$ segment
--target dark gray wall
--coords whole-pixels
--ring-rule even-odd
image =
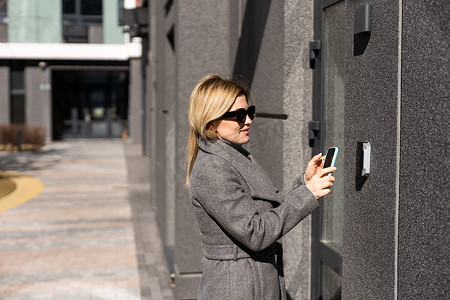
[[[445,299],[449,291],[444,279],[448,268],[448,238],[446,234],[448,182],[446,178],[446,164],[438,159],[447,157],[448,141],[448,96],[446,86],[448,78],[445,66],[448,62],[448,28],[448,1],[423,2],[379,1],[347,1],[345,136],[345,192],[344,215],[343,292],[343,299],[441,299]],[[365,52],[355,56],[353,33],[354,9],[364,3],[370,3],[372,7],[372,32]],[[364,141],[371,142],[371,174],[363,185],[355,178],[356,144]]]
[[[166,246],[167,243],[166,234],[167,227],[165,223],[166,219],[166,185],[165,168],[166,146],[165,137],[167,137],[164,105],[165,99],[165,55],[164,40],[165,36],[164,15],[164,3],[161,1],[150,1],[150,8],[150,43],[151,57],[150,61],[151,69],[151,83],[149,90],[151,99],[150,106],[152,119],[150,120],[151,124],[151,144],[150,149],[152,187],[151,192],[151,197],[154,201],[157,212],[157,220],[163,242]]]
[[[171,247],[175,246],[175,184],[176,180],[175,167],[176,160],[175,137],[176,123],[174,122],[176,114],[176,97],[177,93],[176,86],[176,50],[172,45],[170,41],[170,27],[175,26],[174,22],[175,8],[172,8],[169,18],[171,17],[166,24],[165,28],[166,34],[164,37],[165,67],[165,74],[164,85],[165,89],[164,102],[162,107],[164,116],[165,128],[164,142],[166,145],[166,152],[164,158],[164,163],[166,192],[165,196],[166,202],[166,217],[164,221],[167,228],[165,238],[166,246]]]
[[[155,116],[153,115],[154,111],[154,105],[152,102],[155,98],[153,89],[154,83],[152,80],[152,70],[153,66],[150,60],[151,56],[151,52],[149,47],[147,54],[147,64],[143,67],[145,70],[145,106],[144,110],[145,114],[144,126],[146,129],[143,135],[143,153],[147,155],[151,155],[152,151],[152,139],[155,135],[154,129],[155,123],[154,125]],[[149,178],[153,178],[153,174],[152,173]],[[147,41],[148,45],[150,43],[149,38]],[[151,204],[155,207],[155,203]],[[153,202],[155,201],[152,198],[151,200]]]
[[[195,297],[202,268],[197,224],[191,210],[186,191],[182,188],[185,180],[184,158],[188,135],[187,112],[190,93],[198,79],[208,73],[214,72],[241,75],[248,80],[259,112],[281,116],[288,115],[287,120],[270,117],[258,117],[252,127],[251,142],[246,146],[260,162],[279,188],[289,188],[295,178],[301,174],[312,153],[307,144],[307,123],[311,117],[311,71],[308,64],[308,43],[312,35],[312,1],[292,0],[286,3],[278,1],[267,1],[243,0],[241,1],[198,1],[194,3],[177,2],[177,11],[175,52],[176,58],[177,108],[175,133],[176,199],[175,263],[177,271],[177,298],[186,297]],[[308,298],[310,289],[309,281],[310,261],[310,221],[309,218],[284,239],[286,246],[286,269],[290,276],[288,280],[288,289],[291,296],[298,298]],[[284,149],[290,152],[284,155]],[[289,182],[284,181],[285,174]]]
[[[280,1],[261,1],[247,0],[243,13],[243,26],[234,67],[235,75],[243,75],[249,82],[258,113],[283,114],[283,110],[284,54],[284,3]],[[268,173],[275,185],[281,189],[283,185],[282,162],[284,148],[279,146],[283,144],[283,124],[284,120],[260,117],[255,119],[250,133],[252,142],[248,144],[247,148],[261,164]]]
[[[152,193],[151,197],[157,211],[157,219],[159,231],[164,244],[169,264],[172,269],[173,262],[171,256],[175,241],[175,137],[175,101],[177,93],[176,84],[176,52],[170,36],[175,24],[175,6],[166,6],[164,1],[154,1],[150,1],[151,39],[150,45],[151,57],[150,61],[151,67],[151,86],[149,86],[151,115],[154,119],[150,120],[151,132],[151,144],[150,148],[152,183]]]
[[[283,112],[289,116],[283,123],[283,131],[282,142],[283,154],[275,154],[282,159],[283,187],[286,191],[291,188],[293,180],[302,173],[311,156],[311,149],[308,144],[308,123],[312,117],[312,71],[309,67],[309,41],[313,39],[313,1],[297,0],[285,0],[284,5],[284,22],[283,85]],[[287,293],[294,299],[310,299],[311,255],[311,220],[309,216],[283,238],[284,264]]]
[[[129,71],[130,75],[129,96],[129,114],[128,118],[129,126],[129,135],[132,142],[139,145],[142,141],[142,75],[142,59],[130,59],[130,67]]]
[[[188,129],[187,114],[190,94],[197,81],[208,73],[230,73],[229,11],[229,1],[192,0],[194,1],[177,1],[175,5],[177,10],[176,16],[175,41],[177,56],[177,72],[176,76],[177,90],[176,117],[175,116],[176,136],[175,144],[176,154],[176,206],[175,265],[177,270],[176,289],[177,300],[196,297],[198,284],[202,270],[201,257],[202,259],[198,226],[192,211],[187,192],[184,188],[186,169],[184,163],[185,152],[189,133]]]
[[[242,28],[236,48],[236,56],[233,68],[235,75],[243,75],[249,80],[258,113],[262,113],[281,116],[285,115],[288,119],[279,119],[271,117],[258,117],[254,120],[251,131],[251,142],[246,146],[268,173],[275,185],[281,189],[289,189],[292,185],[292,181],[302,173],[312,153],[307,141],[307,123],[311,119],[312,73],[308,64],[308,45],[313,33],[313,1],[292,1],[245,1],[234,10],[234,14],[241,17]],[[310,291],[310,267],[311,263],[310,250],[310,218],[307,218],[290,233],[283,238],[286,281],[288,294],[294,299],[309,299]]]
[[[0,111],[0,124],[9,124],[10,122],[10,94],[9,96],[10,89],[8,88],[10,85],[9,72],[9,67],[0,67],[0,86],[4,87],[0,90],[0,107],[2,108]]]
[[[447,180],[436,162],[445,158],[448,146],[447,129],[448,111],[446,83],[447,41],[444,34],[449,30],[446,15],[449,6],[442,0],[430,4],[380,0],[346,1],[346,76],[344,181],[345,185],[343,277],[343,299],[400,299],[441,298],[447,290],[438,283],[448,268],[444,254],[447,250],[445,237]],[[190,93],[197,81],[207,73],[229,73],[247,77],[259,113],[287,115],[286,120],[266,116],[255,119],[248,148],[262,164],[278,187],[288,189],[293,181],[304,169],[312,153],[307,142],[307,125],[311,119],[312,75],[308,62],[308,43],[313,37],[313,0],[262,1],[250,0],[230,1],[208,0],[176,1],[167,15],[164,9],[165,1],[151,0],[153,29],[151,75],[149,80],[148,125],[152,175],[152,202],[158,211],[158,223],[166,248],[175,245],[176,299],[195,299],[202,270],[199,232],[184,185],[186,171],[184,159],[188,136],[187,112]],[[283,239],[285,254],[285,270],[288,293],[292,299],[309,299],[311,286],[311,223],[309,217]],[[372,32],[364,53],[355,53],[353,31],[354,9],[365,3],[372,4]],[[368,141],[372,144],[371,176],[363,183],[355,178],[356,152],[357,142]],[[166,36],[172,25],[175,30],[174,48]]]
[[[398,237],[398,299],[449,299],[449,291],[447,282],[449,266],[448,203],[449,187],[448,176],[448,130],[449,126],[448,79],[448,43],[450,2],[445,0],[431,2],[421,1],[404,1],[402,6],[401,89],[400,149]]]
[[[398,3],[390,1],[347,1],[346,67],[345,132],[345,177],[343,279],[343,299],[393,299],[395,294],[396,218],[397,195],[398,185],[396,181],[397,171],[397,150],[399,141],[397,137],[398,113],[399,100],[398,95],[398,37],[399,15]],[[355,57],[353,51],[353,32],[354,10],[364,3],[370,3],[372,7],[371,23],[372,29],[370,40],[364,54]],[[372,148],[371,157],[371,174],[360,191],[355,188],[355,170],[357,142],[370,142]]]

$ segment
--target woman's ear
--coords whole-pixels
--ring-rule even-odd
[[[207,128],[208,130],[212,131],[217,132],[217,126],[216,121],[212,121],[208,123]]]

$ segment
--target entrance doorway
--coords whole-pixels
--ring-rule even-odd
[[[345,1],[339,0],[315,0],[315,40],[320,42],[320,50],[314,70],[313,118],[316,124],[320,124],[320,129],[313,143],[313,153],[326,153],[327,148],[333,146],[339,148],[339,154],[336,163],[337,170],[333,174],[337,180],[333,183],[333,189],[332,193],[322,198],[320,208],[313,213],[312,224],[312,294],[311,299],[334,300],[341,299],[342,281],[342,274],[341,270],[343,249],[344,185],[344,161],[345,155],[344,138],[345,82],[344,78],[345,68]]]
[[[67,138],[120,138],[126,129],[126,123],[128,112],[128,70],[52,70],[52,83],[53,91],[52,100],[53,122],[53,140]]]

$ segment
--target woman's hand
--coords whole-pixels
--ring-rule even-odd
[[[323,164],[324,158],[320,152],[319,154],[315,155],[309,162],[305,170],[304,176],[304,180],[305,184],[309,184],[308,183],[311,179],[317,172]]]
[[[317,170],[316,175],[312,176],[306,185],[310,191],[315,195],[316,199],[318,199],[330,193],[332,185],[335,180],[334,176],[328,176],[328,173],[334,172],[336,169],[336,167],[327,167],[329,168],[321,169]]]

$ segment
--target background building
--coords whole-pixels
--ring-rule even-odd
[[[339,146],[337,181],[332,194],[322,201],[321,209],[304,221],[283,239],[288,293],[292,299],[398,299],[443,299],[448,297],[448,288],[443,278],[448,278],[447,196],[448,192],[447,168],[448,130],[448,1],[320,0],[238,0],[228,1],[194,0],[188,1],[148,0],[149,36],[148,65],[143,79],[146,101],[139,106],[145,114],[146,125],[131,123],[132,128],[145,130],[131,135],[143,144],[143,151],[151,157],[152,187],[151,202],[158,211],[160,231],[164,241],[169,265],[175,274],[177,299],[194,299],[202,269],[198,230],[183,183],[185,179],[184,157],[188,134],[187,116],[189,95],[196,82],[205,74],[215,72],[246,76],[255,99],[258,115],[253,124],[249,150],[262,164],[278,187],[289,188],[294,178],[301,173],[313,153],[324,152],[329,145]],[[370,142],[370,175],[362,176],[362,142]]]
[[[129,38],[119,24],[119,1],[86,0],[46,0],[40,1],[11,0],[0,2],[0,83],[2,87],[0,93],[0,123],[22,123],[45,126],[47,140],[65,137],[120,137],[125,127],[128,111],[129,62],[131,57],[141,57],[141,45],[137,43],[129,43]]]

